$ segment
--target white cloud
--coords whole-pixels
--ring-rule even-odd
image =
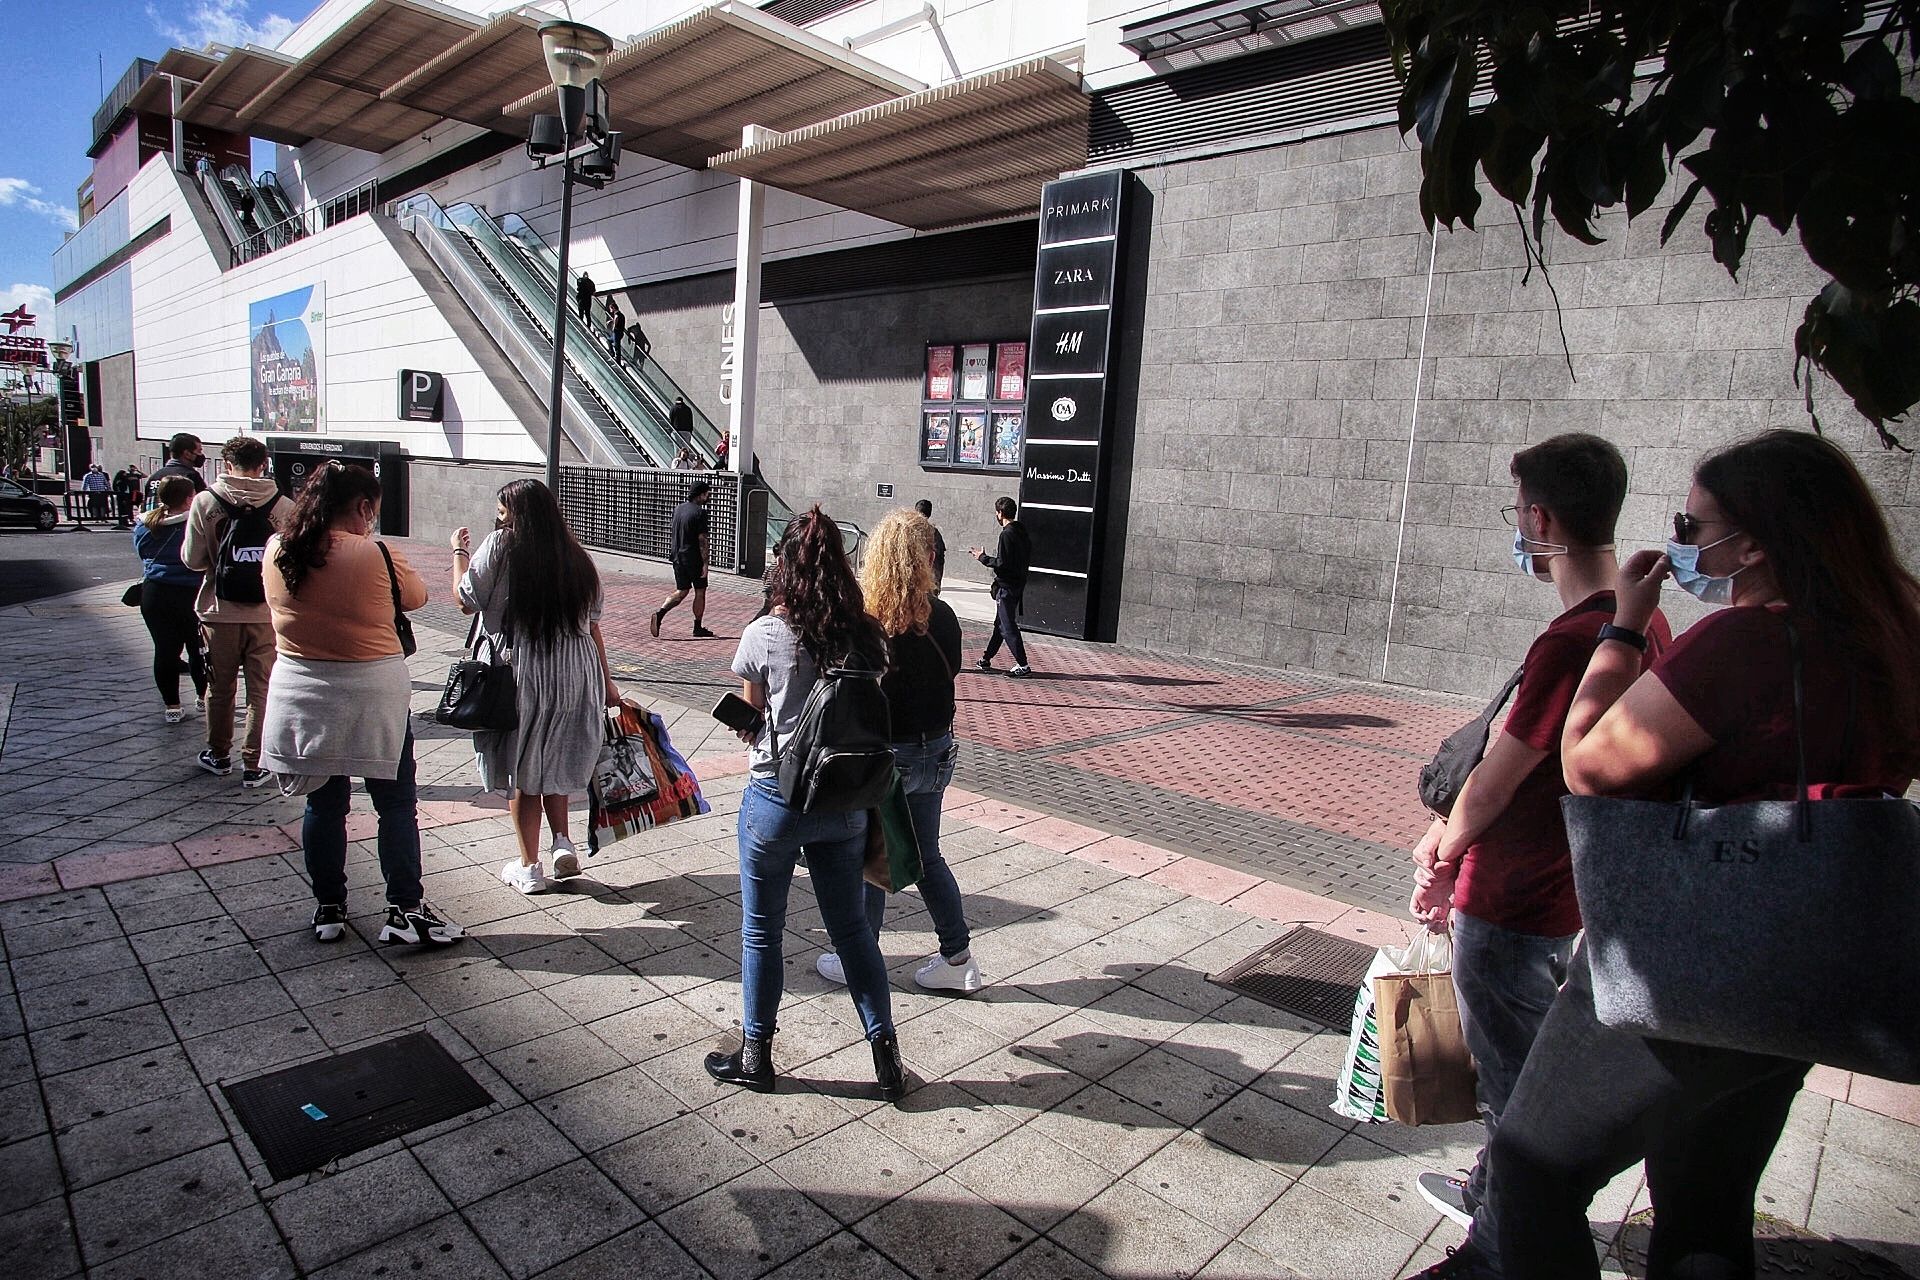
[[[23,179],[0,176],[0,207],[18,208],[49,219],[66,231],[76,230],[78,226],[77,214],[73,210],[42,198],[40,189]]]
[[[49,288],[35,284],[17,283],[10,286],[0,287],[0,313],[10,312],[24,304],[28,312],[37,318],[38,324],[32,329],[24,329],[21,333],[46,332],[51,330],[54,308],[54,296]]]
[[[249,0],[193,0],[176,14],[163,13],[159,5],[148,3],[146,13],[162,35],[176,46],[197,50],[212,42],[233,46],[253,44],[269,47],[277,46],[297,25],[294,20],[275,14],[265,15],[256,22],[248,16]]]

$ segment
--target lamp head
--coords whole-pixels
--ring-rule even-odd
[[[582,89],[597,76],[607,56],[613,49],[613,40],[598,29],[571,21],[557,20],[542,24],[539,31],[548,68],[555,87],[559,89]]]
[[[621,134],[617,131],[608,134],[597,146],[593,153],[583,158],[580,167],[581,172],[589,177],[607,181],[615,177],[621,151]]]
[[[557,155],[566,150],[566,134],[563,121],[557,115],[536,115],[531,118],[527,146],[530,157],[535,158]]]

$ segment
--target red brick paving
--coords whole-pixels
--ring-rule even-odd
[[[1330,740],[1326,737],[1222,719],[1205,725],[1183,727],[1057,757],[1061,762],[1111,776],[1147,782],[1223,805],[1281,817],[1339,835],[1411,848],[1430,823],[1413,790],[1418,763],[1405,756]]]

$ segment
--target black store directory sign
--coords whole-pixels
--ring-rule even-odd
[[[1111,404],[1108,383],[1108,354],[1112,342],[1125,175],[1117,170],[1052,181],[1045,187],[1042,202],[1028,366],[1025,445],[1020,488],[1020,517],[1033,539],[1033,562],[1024,600],[1023,625],[1047,633],[1086,639],[1091,633],[1106,492],[1104,464]]]

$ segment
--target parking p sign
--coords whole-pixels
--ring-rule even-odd
[[[399,374],[399,394],[398,417],[404,421],[443,421],[444,376],[437,372],[402,369]]]

